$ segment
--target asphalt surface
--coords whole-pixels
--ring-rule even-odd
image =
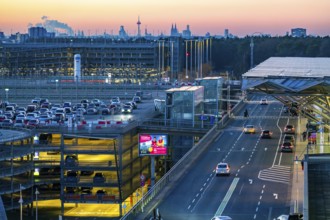
[[[249,118],[242,120],[235,120],[230,123],[219,137],[210,145],[208,150],[194,165],[176,185],[166,198],[158,207],[163,220],[185,220],[183,219],[200,220],[210,219],[216,215],[224,215],[229,216],[236,220],[256,219],[265,220],[275,219],[282,214],[288,214],[290,210],[291,186],[292,180],[293,160],[296,153],[281,153],[279,146],[284,136],[283,129],[286,124],[292,124],[296,125],[296,119],[278,118],[282,113],[282,105],[278,102],[273,102],[268,105],[252,104],[248,104],[247,107],[250,116],[260,116],[256,118]],[[231,174],[229,177],[225,176],[215,176],[214,171],[216,164],[222,161],[231,164]],[[253,124],[256,128],[256,134],[246,134],[242,132],[243,128],[247,124]],[[273,132],[273,139],[261,139],[261,130],[268,129]],[[244,108],[241,114],[243,115]]]

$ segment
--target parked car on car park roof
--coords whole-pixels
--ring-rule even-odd
[[[98,112],[96,108],[88,108],[86,114],[89,115],[94,115],[98,114]]]
[[[1,123],[2,126],[5,127],[9,127],[13,126],[14,123],[12,119],[4,119]]]
[[[16,119],[13,125],[13,127],[25,127],[26,123],[25,125],[25,120],[23,119]]]
[[[124,105],[121,110],[122,113],[132,113],[133,109],[134,108],[130,105]]]
[[[32,119],[28,121],[26,126],[29,128],[36,128],[40,126],[39,120],[37,119]]]
[[[132,100],[133,101],[137,103],[140,103],[141,101],[141,97],[139,96],[134,96]]]

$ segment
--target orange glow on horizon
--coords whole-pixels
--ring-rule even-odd
[[[124,25],[126,31],[131,35],[137,34],[137,19],[140,15],[142,34],[147,26],[148,32],[156,35],[161,33],[169,34],[171,25],[176,23],[180,33],[189,24],[193,35],[204,35],[207,31],[214,35],[222,35],[225,29],[229,29],[230,33],[240,36],[244,36],[256,32],[275,35],[283,35],[292,28],[300,27],[307,29],[307,33],[324,36],[330,34],[330,14],[328,10],[330,6],[330,0],[270,0],[266,1],[262,0],[214,0],[194,1],[182,0],[178,1],[170,0],[160,2],[148,0],[133,1],[129,0],[96,0],[92,1],[86,0],[75,1],[59,0],[55,1],[33,0],[3,0],[0,10],[0,30],[7,34],[19,32],[26,33],[29,24],[35,25],[43,22],[41,16],[46,16],[51,20],[57,20],[70,26],[76,31],[83,30],[85,34],[100,34],[104,32],[118,34],[120,25]]]

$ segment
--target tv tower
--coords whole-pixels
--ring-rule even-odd
[[[140,28],[141,22],[140,23],[140,18],[138,15],[138,23],[137,21],[138,28],[138,32],[137,36],[140,37],[141,37],[141,32]]]

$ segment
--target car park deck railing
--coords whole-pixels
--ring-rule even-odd
[[[6,127],[4,128],[0,126],[0,143],[12,142],[16,140],[19,140],[27,138],[32,136],[33,132],[29,129],[19,128],[10,127]]]

